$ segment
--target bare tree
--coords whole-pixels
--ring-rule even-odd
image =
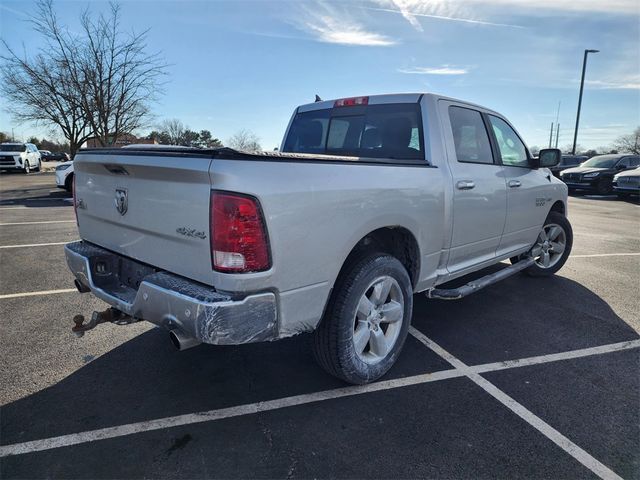
[[[633,133],[619,137],[613,144],[613,149],[619,152],[626,153],[640,154],[640,127],[637,127]]]
[[[95,136],[102,146],[113,144],[121,134],[131,133],[147,123],[150,104],[160,90],[160,80],[165,72],[165,64],[161,62],[159,55],[146,53],[146,32],[126,34],[120,30],[120,10],[118,4],[112,3],[108,15],[92,16],[87,9],[81,15],[81,33],[73,33],[59,22],[54,10],[52,0],[38,0],[35,16],[30,20],[35,30],[45,38],[46,46],[34,57],[19,56],[2,40],[9,54],[2,56],[2,91],[9,100],[11,112],[17,121],[43,123],[59,126],[71,145],[72,153],[90,136]]]
[[[249,130],[244,129],[237,132],[231,137],[229,139],[227,143],[229,147],[239,150],[252,152],[262,150],[259,137]]]
[[[30,59],[26,55],[20,56],[2,39],[7,53],[0,56],[3,62],[0,71],[1,84],[0,89],[8,101],[8,111],[18,123],[26,123],[43,124],[49,127],[59,127],[70,146],[71,157],[91,135],[88,120],[77,98],[78,93],[71,80],[73,64],[78,50],[70,46],[56,53],[51,43]],[[57,30],[58,26],[55,16],[46,19],[51,27]],[[35,18],[33,22],[37,30],[39,21]],[[42,9],[46,5],[38,5]],[[45,11],[40,11],[41,16]]]
[[[185,132],[188,128],[178,119],[166,119],[161,122],[158,126],[158,130],[163,133],[166,133],[166,137],[171,145],[181,145],[184,140],[184,136]]]

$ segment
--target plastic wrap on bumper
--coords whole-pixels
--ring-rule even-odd
[[[236,300],[207,286],[166,272],[159,271],[86,242],[79,241],[65,245],[65,253],[68,265],[78,281],[91,290],[94,295],[130,316],[145,320],[168,329],[180,329],[185,333],[205,343],[216,344],[238,344],[272,340],[278,337],[276,297],[274,293],[268,292],[250,295],[240,300]],[[119,277],[123,263],[141,273],[141,280],[137,289],[127,286]],[[100,273],[95,269],[100,265]]]

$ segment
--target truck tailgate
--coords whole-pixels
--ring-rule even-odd
[[[212,273],[209,234],[210,185],[209,170],[212,156],[193,154],[156,154],[152,152],[110,152],[95,151],[80,153],[74,162],[74,173],[76,177],[75,192],[80,235],[82,239],[150,265],[209,284],[212,282]]]

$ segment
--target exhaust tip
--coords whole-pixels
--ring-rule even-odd
[[[201,342],[194,338],[186,335],[178,330],[170,330],[169,335],[171,341],[173,345],[178,351],[182,351],[196,346],[200,344]]]
[[[76,280],[78,279],[74,280],[74,284],[77,289],[80,293],[87,293],[91,290],[83,284],[78,280]]]

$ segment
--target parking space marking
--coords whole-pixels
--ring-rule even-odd
[[[471,368],[413,327],[410,327],[410,333],[418,340],[452,365],[455,369],[465,372],[466,376],[477,385],[534,428],[599,477],[607,480],[611,479],[622,480],[622,478],[550,425],[483,377],[478,373],[474,372]]]
[[[79,291],[74,288],[72,289],[64,289],[43,291],[29,292],[8,294],[4,294],[0,295],[0,299],[6,299],[26,297],[34,296],[47,295],[66,293],[77,292]]]
[[[585,258],[600,257],[621,256],[636,256],[640,255],[640,253],[608,253],[606,254],[589,254],[575,255],[571,255],[570,254],[569,259],[574,258]]]
[[[378,382],[360,386],[352,386],[293,396],[272,400],[207,411],[181,415],[105,428],[10,445],[0,446],[0,458],[13,455],[17,455],[101,440],[157,430],[247,415],[340,398],[416,385],[464,376],[464,373],[455,369]]]
[[[471,366],[467,367],[469,371],[476,373],[483,373],[497,371],[507,369],[527,366],[579,358],[596,355],[636,348],[640,347],[640,339],[599,346],[565,352],[537,356],[520,359]]]
[[[480,376],[478,372],[482,373],[543,363],[606,353],[640,347],[640,340],[630,341],[561,353],[468,367],[411,326],[410,333],[419,340],[453,365],[453,369],[383,381],[361,386],[353,386],[311,393],[214,410],[193,413],[145,421],[14,444],[0,446],[0,458],[47,450],[163,429],[236,417],[323,401],[388,390],[466,376],[476,383],[558,444],[602,478],[615,479],[620,478],[592,457]]]
[[[21,248],[32,247],[40,247],[49,246],[64,245],[70,242],[53,242],[51,243],[27,244],[17,245],[10,245],[0,246],[0,249]]]
[[[46,224],[71,223],[76,223],[76,220],[55,220],[53,221],[45,221],[23,222],[1,223],[0,222],[0,226],[21,225],[25,225]]]

